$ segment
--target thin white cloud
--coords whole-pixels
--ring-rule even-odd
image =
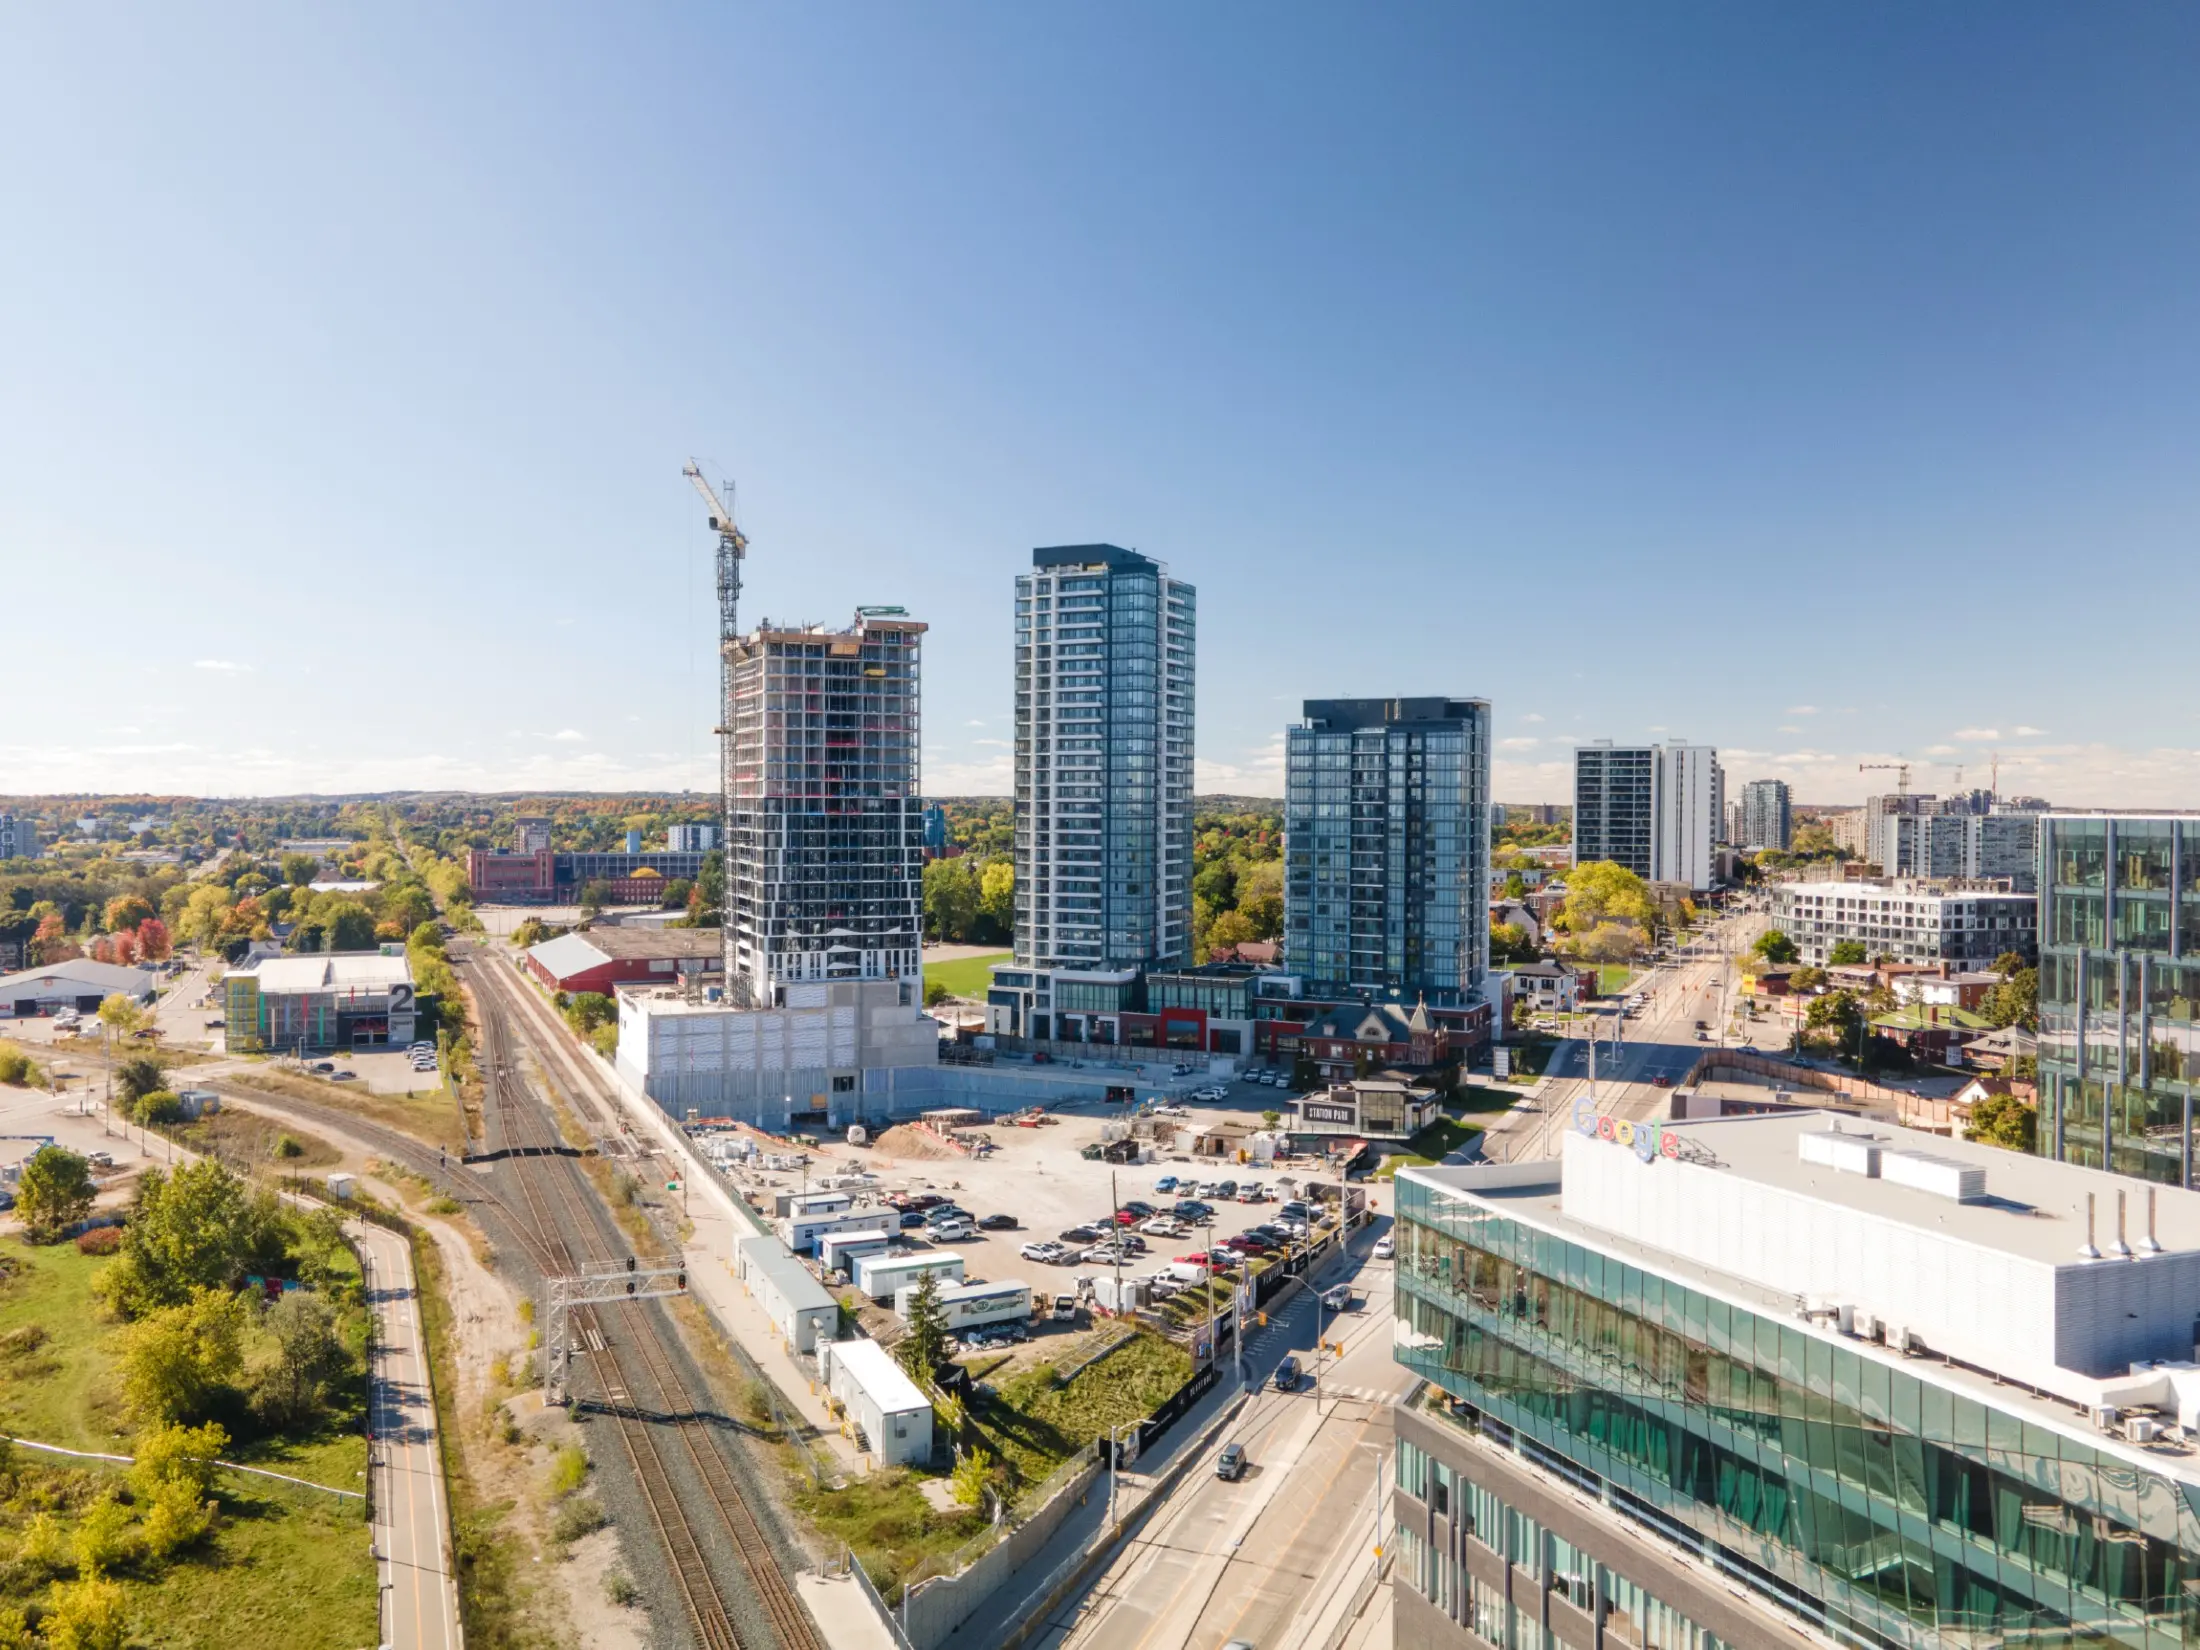
[[[1786,714],[1801,717],[1814,716],[1820,713],[1818,707],[1806,704],[1787,707]]]
[[[1003,749],[1013,749],[1011,741],[995,738],[982,738],[969,741],[972,745],[980,747],[995,747]]]
[[[1783,724],[1778,727],[1776,731],[1787,734],[1799,734],[1803,731],[1800,727],[1795,725]]]
[[[1942,744],[1926,747],[1924,754],[1928,756],[1941,757],[1957,754],[1957,747]]]
[[[1539,738],[1527,736],[1517,736],[1503,739],[1499,742],[1500,749],[1523,750],[1534,748],[1541,743]]]
[[[1991,741],[2002,737],[1998,729],[1973,727],[1956,730],[1950,737],[1958,741],[1974,742]]]
[[[562,743],[580,743],[586,741],[587,736],[580,731],[570,728],[564,728],[548,736],[551,741]]]
[[[2026,725],[2019,725],[2013,731],[2013,736],[2019,738],[2036,738],[2048,736],[2048,730],[2041,729]]]
[[[225,659],[201,659],[193,662],[193,667],[200,670],[218,673],[247,673],[252,668],[248,665]]]
[[[980,718],[973,718],[968,721],[966,725],[972,727],[984,727],[988,725],[987,720]]]
[[[1524,715],[1521,720],[1527,723],[1540,723],[1545,721],[1544,714],[1531,712]]]

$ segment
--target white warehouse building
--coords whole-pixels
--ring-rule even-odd
[[[846,1104],[861,1092],[866,1070],[938,1065],[939,1026],[921,1011],[921,983],[911,978],[793,982],[774,987],[774,1006],[746,1010],[663,986],[623,988],[618,993],[619,1035],[616,1065],[627,1082],[677,1118],[691,1107],[708,1116],[739,1118],[769,1129],[784,1129],[792,1112],[832,1111],[836,1095]]]

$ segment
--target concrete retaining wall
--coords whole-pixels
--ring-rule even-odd
[[[921,1582],[907,1594],[903,1611],[906,1635],[915,1650],[937,1650],[1020,1566],[1046,1545],[1067,1515],[1089,1491],[1104,1468],[1096,1462],[1072,1478],[1011,1533],[962,1572]]]

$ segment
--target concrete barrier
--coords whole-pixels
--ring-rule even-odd
[[[903,1631],[914,1650],[935,1650],[975,1613],[1032,1555],[1043,1549],[1072,1509],[1080,1503],[1103,1469],[1097,1461],[1070,1479],[1022,1523],[968,1567],[952,1576],[937,1577],[915,1585],[905,1596],[902,1613]]]

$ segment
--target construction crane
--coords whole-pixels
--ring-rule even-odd
[[[1863,772],[1875,770],[1891,770],[1897,772],[1897,795],[1908,795],[1910,780],[1910,765],[1906,762],[1894,762],[1892,763],[1860,763],[1858,772]]]
[[[720,691],[717,724],[713,730],[719,741],[721,762],[720,819],[720,845],[730,864],[733,845],[731,710],[734,647],[738,637],[738,606],[741,567],[747,547],[746,537],[692,458],[682,470],[707,505],[709,526],[718,536],[716,575],[719,610]],[[729,921],[723,924],[723,974],[730,990],[735,983],[735,925]]]

